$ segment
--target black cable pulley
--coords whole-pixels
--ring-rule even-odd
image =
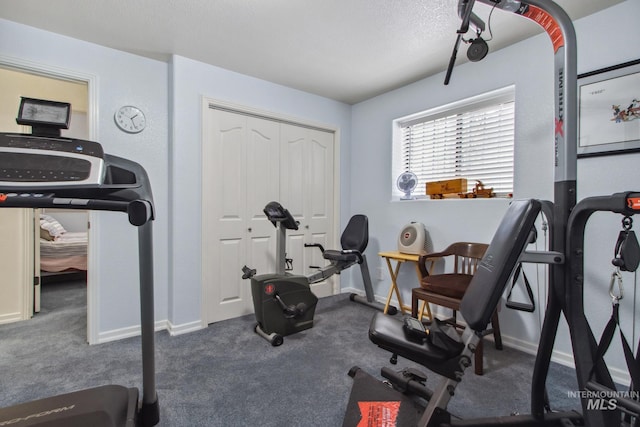
[[[617,267],[622,271],[634,272],[640,264],[640,245],[639,245],[634,231],[631,229],[633,222],[631,216],[625,216],[622,221],[622,225],[623,229],[620,232],[616,244],[612,264]]]

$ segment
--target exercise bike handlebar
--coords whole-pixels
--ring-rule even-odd
[[[294,219],[290,212],[286,209],[279,203],[275,201],[271,201],[273,202],[268,203],[263,210],[269,221],[276,227],[280,224],[282,228],[293,230],[298,230],[299,222]]]
[[[321,253],[324,253],[325,251],[324,246],[318,243],[314,243],[310,244],[305,243],[304,246],[305,247],[318,247],[320,249]]]

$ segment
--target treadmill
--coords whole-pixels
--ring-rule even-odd
[[[142,397],[137,389],[118,385],[106,385],[47,398],[0,409],[0,425],[61,427],[78,426],[104,427],[125,426],[155,426],[159,421],[159,408],[155,385],[154,334],[153,256],[152,225],[154,210],[150,183],[145,170],[138,163],[104,153],[101,145],[96,142],[60,137],[60,130],[68,128],[71,109],[70,104],[22,97],[17,120],[19,124],[32,125],[32,134],[0,133],[0,208],[54,208],[116,211],[126,213],[130,223],[138,229],[140,285],[142,374]]]

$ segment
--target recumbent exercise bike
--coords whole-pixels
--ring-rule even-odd
[[[297,230],[299,225],[288,210],[283,207],[278,202],[272,201],[265,206],[264,213],[276,229],[276,273],[256,275],[256,270],[243,266],[243,279],[251,279],[252,296],[257,324],[253,330],[276,347],[283,343],[283,337],[311,328],[318,299],[310,289],[310,285],[324,280],[356,264],[360,265],[366,297],[352,294],[350,299],[382,310],[382,304],[375,302],[366,258],[364,251],[368,244],[368,218],[364,215],[354,215],[350,220],[341,237],[341,250],[326,249],[320,244],[305,244],[304,247],[318,247],[329,264],[308,276],[291,274],[287,272],[292,266],[292,260],[286,258],[286,230]],[[395,307],[389,307],[391,315],[396,312]]]

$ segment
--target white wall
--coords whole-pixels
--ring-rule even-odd
[[[507,205],[507,200],[454,200],[391,202],[391,121],[396,118],[469,97],[509,85],[516,86],[515,198],[536,198],[553,200],[553,52],[547,34],[542,34],[505,49],[490,53],[482,62],[459,65],[454,70],[450,85],[443,86],[444,73],[401,88],[353,106],[352,125],[352,157],[360,160],[352,162],[351,192],[352,196],[351,211],[369,214],[372,240],[367,253],[372,272],[381,266],[377,251],[396,249],[397,234],[405,223],[411,220],[423,222],[429,230],[436,250],[456,240],[489,241]],[[616,43],[619,39],[636,40],[640,33],[635,17],[640,16],[640,1],[630,0],[575,23],[578,41],[578,73],[586,72],[640,58],[640,45],[632,42]],[[621,218],[613,215],[598,221],[588,235],[586,284],[598,290],[589,290],[587,298],[594,311],[589,317],[602,328],[610,315],[610,299],[607,295],[613,250]],[[578,160],[578,198],[629,189],[638,189],[640,175],[634,164],[639,160],[640,154]],[[503,309],[500,315],[506,341],[529,351],[535,351],[540,328],[539,315]],[[556,341],[556,357],[565,362],[569,361],[572,347],[564,324]],[[410,289],[415,285],[415,274],[411,266],[404,266],[401,279],[404,301],[410,301]],[[391,282],[387,279],[375,284],[377,296],[385,296]],[[621,352],[616,347],[613,351],[616,366],[624,367]],[[528,276],[535,280],[544,267],[528,269]],[[624,308],[632,312],[633,293],[629,292]],[[625,330],[630,335],[634,332],[629,318]],[[544,302],[545,289],[542,281],[539,293]],[[629,291],[635,277],[629,274]],[[513,15],[513,25],[523,18]],[[635,340],[640,323],[637,319]],[[596,336],[602,331],[594,326]],[[367,187],[367,192],[355,191]]]

